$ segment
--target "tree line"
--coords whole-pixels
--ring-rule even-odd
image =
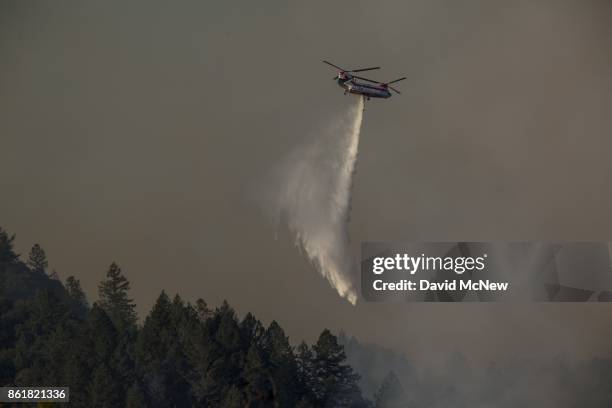
[[[71,276],[61,283],[56,272],[49,273],[45,251],[38,245],[33,246],[25,261],[13,250],[14,237],[0,228],[0,378],[3,385],[30,386],[70,386],[70,404],[79,407],[211,407],[244,408],[285,407],[382,408],[399,407],[396,396],[404,390],[391,373],[382,385],[373,402],[363,397],[358,384],[359,376],[347,362],[343,347],[329,330],[323,330],[315,344],[302,343],[294,348],[281,326],[275,320],[266,327],[249,312],[241,319],[226,301],[212,309],[200,298],[193,304],[176,295],[172,298],[162,291],[148,315],[139,323],[134,302],[129,296],[130,283],[117,264],[112,263],[98,289],[98,300],[90,305],[78,279]]]

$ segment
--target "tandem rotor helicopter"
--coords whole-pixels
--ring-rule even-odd
[[[381,82],[354,75],[354,73],[358,72],[381,69],[378,67],[374,67],[349,70],[342,68],[328,61],[323,60],[323,62],[340,70],[337,76],[334,77],[340,87],[344,88],[344,94],[350,93],[354,94],[361,95],[368,100],[371,98],[388,98],[392,96],[390,89],[399,94],[401,93],[396,89],[389,85],[406,79],[406,76],[389,82]],[[358,81],[358,80],[370,82],[368,83]]]

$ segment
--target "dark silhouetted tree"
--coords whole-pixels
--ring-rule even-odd
[[[349,365],[345,364],[346,356],[342,346],[338,344],[337,338],[326,328],[321,334],[317,342],[313,347],[314,353],[314,362],[315,384],[314,391],[316,400],[321,407],[332,407],[336,408],[357,406],[363,401],[357,382],[360,378]]]
[[[246,382],[246,405],[249,407],[264,407],[269,406],[273,400],[273,387],[271,383],[270,374],[267,369],[267,363],[263,354],[257,344],[252,343],[248,350],[245,362],[245,367],[243,376]]]
[[[205,406],[219,406],[223,401],[230,387],[240,382],[243,371],[244,359],[248,350],[244,350],[240,328],[234,311],[225,300],[221,306],[216,309],[212,317],[206,321],[203,328],[202,339],[203,346],[198,353],[197,362],[200,379],[197,388],[197,393]]]
[[[115,358],[120,340],[119,339],[120,334],[105,310],[101,308],[98,304],[94,304],[91,310],[88,318],[91,347],[93,352],[91,357],[95,359],[94,368],[92,371],[92,385],[91,390],[92,406],[98,406],[111,407],[120,405],[120,401],[124,401],[126,385],[119,374]]]
[[[249,313],[248,312],[240,324],[240,330],[243,341],[244,348],[247,349],[253,344],[254,344],[260,347],[262,346],[262,340],[265,333],[265,329],[259,320],[256,319],[253,314]]]
[[[306,343],[302,341],[296,351],[296,356],[297,374],[299,379],[300,393],[303,397],[303,405],[307,402],[313,403],[315,400],[315,391],[317,386],[316,382],[315,373],[314,358],[312,350]]]
[[[13,242],[15,238],[15,235],[10,235],[0,227],[0,264],[9,264],[13,263],[17,261],[19,257],[14,251],[13,246]]]
[[[106,363],[102,363],[97,365],[96,365],[92,373],[91,398],[91,407],[108,407],[108,408],[121,406],[123,399],[121,394],[117,392],[118,385],[116,379]]]
[[[145,382],[146,391],[153,406],[192,406],[194,400],[191,387],[188,379],[192,378],[194,370],[185,353],[186,343],[189,336],[189,329],[197,320],[196,311],[191,307],[186,305],[177,295],[172,303],[163,291],[158,298],[151,312],[146,318],[142,329],[139,334],[137,349],[138,363]]]
[[[81,286],[80,281],[73,276],[69,276],[66,280],[65,287],[67,292],[70,297],[76,304],[86,308],[88,307],[88,303],[84,292]]]
[[[109,268],[106,279],[99,284],[99,304],[106,312],[115,326],[121,331],[126,331],[135,330],[137,318],[134,301],[129,298],[130,283],[124,275],[116,263],[113,262]]]
[[[60,294],[44,288],[33,297],[18,305],[15,311],[20,314],[21,322],[15,330],[14,366],[16,371],[14,383],[23,385],[32,384],[50,385],[59,378],[64,378],[64,367],[69,357],[67,351],[75,345],[75,340],[80,330],[75,326],[79,323],[72,319],[69,307]]]
[[[198,317],[201,321],[205,321],[212,316],[213,312],[213,311],[209,309],[207,304],[202,298],[198,298],[196,301],[196,308],[198,316]]]
[[[292,348],[284,331],[276,321],[273,321],[265,332],[263,339],[263,349],[266,354],[273,386],[274,398],[281,406],[294,406],[296,402],[295,397],[298,389],[297,372],[297,367]]]
[[[46,273],[46,268],[48,267],[48,263],[45,251],[42,248],[39,244],[34,244],[31,249],[28,255],[28,259],[27,264],[32,271],[40,273]]]
[[[38,246],[33,247],[28,262],[29,268],[19,260],[12,247],[13,238],[0,229],[0,379],[3,384],[51,386],[62,385],[71,387],[71,407],[149,407],[158,408],[192,406],[235,408],[319,408],[366,407],[356,383],[357,377],[346,363],[342,348],[327,330],[312,349],[303,343],[294,351],[282,327],[274,321],[266,328],[249,312],[241,321],[226,301],[212,311],[201,299],[193,305],[176,296],[171,300],[163,291],[140,328],[136,323],[135,305],[129,297],[129,282],[115,263],[110,266],[106,278],[99,285],[99,301],[89,307],[79,281],[70,275],[63,286],[44,273],[32,273],[30,269],[41,272],[47,267],[44,251]]]

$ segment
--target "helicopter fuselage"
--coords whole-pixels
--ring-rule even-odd
[[[391,81],[381,82],[356,75],[354,74],[366,71],[378,70],[380,67],[374,67],[354,69],[348,70],[323,59],[324,63],[339,70],[338,74],[332,78],[337,81],[337,84],[344,89],[345,96],[348,93],[364,96],[365,99],[376,98],[386,99],[392,96],[390,89],[400,95],[400,91],[389,85],[402,81],[406,79],[406,77],[399,78]]]
[[[365,83],[359,81],[354,78],[338,78],[337,82],[339,86],[345,89],[345,93],[350,93],[354,94],[361,95],[367,98],[383,98],[385,99],[391,97],[391,93],[387,88],[382,85],[369,84]]]

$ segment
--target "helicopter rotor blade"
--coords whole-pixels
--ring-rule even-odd
[[[325,60],[322,61],[327,64],[340,70],[341,71],[348,71],[334,64],[332,64],[332,63]]]
[[[390,89],[397,93],[397,94],[401,94],[401,92],[394,88],[390,86],[389,85],[389,89]]]
[[[397,79],[386,83],[387,85],[401,81],[406,79],[406,77],[402,77],[402,78]]]
[[[366,78],[354,75],[353,74],[353,78],[357,78],[362,80],[377,84],[381,84],[380,83],[379,81],[376,81]]]
[[[371,68],[366,68],[351,70],[348,72],[359,72],[373,70],[377,70],[381,68],[379,67],[369,67]]]

